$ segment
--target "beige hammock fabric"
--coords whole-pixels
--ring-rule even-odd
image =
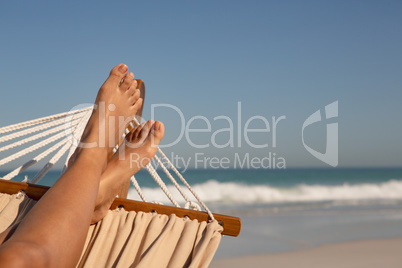
[[[152,213],[137,212],[120,210],[121,211],[109,211],[107,215],[102,221],[90,226],[83,252],[77,267],[204,267],[208,267],[218,247],[221,237],[222,227],[215,221],[209,223],[177,217],[173,214],[169,216]],[[10,226],[19,222],[36,203],[24,194],[16,194],[12,195],[0,193],[0,233]]]

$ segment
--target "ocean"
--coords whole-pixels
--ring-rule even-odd
[[[224,237],[220,248],[217,253],[217,258],[256,254],[273,253],[303,249],[329,243],[367,239],[402,237],[402,168],[337,168],[333,169],[301,169],[267,170],[187,170],[183,175],[200,197],[214,213],[232,215],[242,218],[242,232],[238,238]],[[170,203],[146,171],[140,171],[136,177],[148,201],[161,201],[166,204]],[[51,186],[60,175],[60,171],[50,171],[39,184]],[[176,199],[182,204],[179,194],[167,177],[161,176]],[[33,179],[35,172],[26,172],[18,176],[15,180],[21,180],[26,176]],[[129,192],[129,199],[139,200],[138,194],[132,187]],[[2,171],[0,177],[8,172]]]
[[[343,169],[337,168],[335,169],[293,169],[271,170],[200,170],[187,170],[183,175],[204,202],[219,211],[233,210],[241,213],[252,214],[254,209],[256,213],[263,208],[275,211],[297,208],[321,207],[326,208],[349,205],[354,206],[402,204],[402,168],[374,169],[353,168]],[[137,174],[136,178],[148,200],[168,202],[162,191],[144,169]],[[60,177],[60,171],[50,171],[39,184],[50,186]],[[168,178],[159,169],[159,173],[176,199],[180,202],[180,197]],[[33,178],[37,172],[29,171],[19,175],[14,180],[21,181],[24,177]],[[140,199],[132,186],[129,193],[129,198],[137,200]],[[0,170],[0,178],[8,172]]]

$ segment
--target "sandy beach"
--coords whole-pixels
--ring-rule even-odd
[[[278,267],[285,268],[289,267],[308,268],[316,267],[329,268],[355,268],[359,267],[370,268],[387,267],[385,268],[402,267],[402,237],[398,238],[360,241],[340,243],[324,245],[310,249],[291,252],[229,258],[227,259],[220,259],[212,262],[210,268],[223,268],[228,267],[232,268],[241,267]]]

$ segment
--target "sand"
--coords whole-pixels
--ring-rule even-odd
[[[357,268],[361,267],[368,268],[385,268],[402,267],[402,238],[392,238],[394,239],[371,240],[330,244],[325,245],[310,249],[301,251],[262,255],[239,257],[224,259],[214,260],[209,267],[214,268],[223,268],[228,267],[232,268],[241,267],[253,268],[258,267],[276,267],[285,268],[290,267],[307,268],[313,268],[317,267],[322,268]]]

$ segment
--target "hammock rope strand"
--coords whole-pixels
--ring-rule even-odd
[[[61,158],[68,150],[65,166],[66,168],[69,159],[78,145],[79,141],[78,137],[82,135],[84,128],[92,113],[93,105],[82,109],[61,113],[0,128],[0,134],[21,130],[4,136],[0,138],[0,143],[24,136],[32,135],[19,141],[0,147],[0,152],[5,151],[48,136],[53,135],[13,154],[0,160],[0,166],[1,166],[56,141],[61,140],[35,157],[6,175],[3,179],[11,179],[55,151],[58,150],[55,154],[43,167],[32,180],[33,184],[39,182],[46,174]],[[170,167],[202,207],[208,214],[211,220],[214,220],[213,214],[195,192],[176,168],[158,146],[158,152],[161,158],[156,155],[154,158],[163,171],[179,192],[186,202],[184,207],[201,210],[198,204],[190,200],[179,184],[166,167]],[[174,206],[180,207],[179,203],[174,199],[170,191],[153,166],[151,161],[145,168]],[[146,198],[134,176],[129,179],[142,200],[146,203]],[[134,124],[141,125],[135,117],[134,117]],[[129,131],[127,128],[122,138],[124,138]],[[129,126],[134,127],[134,125],[131,121]],[[117,145],[113,152],[118,149],[119,145]],[[31,135],[37,132],[41,133]],[[161,159],[167,162],[164,163]],[[23,130],[20,129],[27,128]]]

